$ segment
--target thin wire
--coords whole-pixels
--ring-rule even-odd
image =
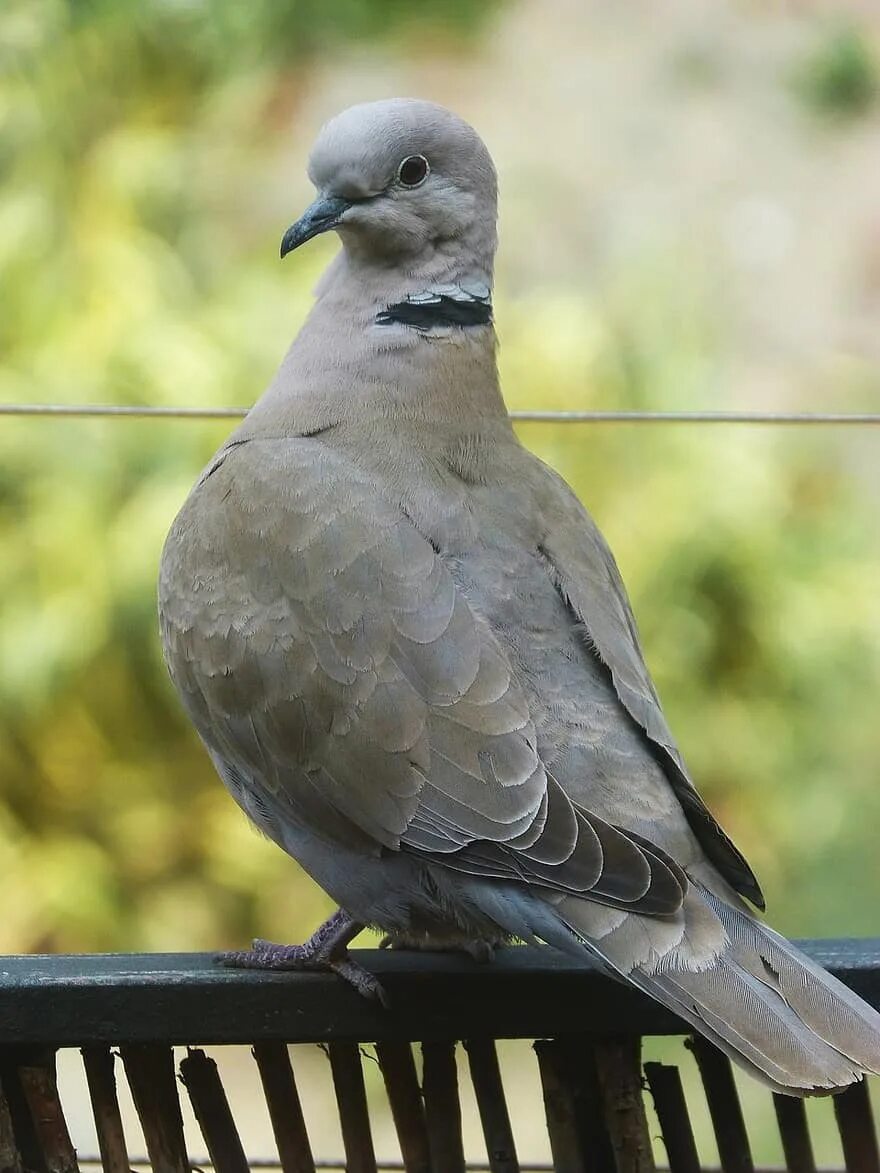
[[[707,423],[791,425],[832,424],[880,425],[880,413],[843,414],[839,413],[760,412],[730,411],[581,411],[564,412],[541,411],[514,411],[510,413],[512,419],[523,421],[558,422],[631,423]]]
[[[784,425],[880,425],[880,413],[812,413],[788,412],[709,411],[561,411],[522,410],[509,412],[512,420],[523,422],[571,423],[666,423]],[[244,417],[249,409],[241,407],[198,407],[80,404],[13,404],[0,404],[0,416],[26,416],[207,419],[235,419]]]
[[[225,408],[176,407],[88,404],[0,404],[0,415],[15,416],[103,417],[208,419],[243,418],[249,409],[233,407]]]

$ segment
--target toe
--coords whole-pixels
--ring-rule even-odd
[[[331,969],[351,985],[361,996],[378,1001],[386,1009],[390,1007],[390,1000],[385,990],[377,978],[356,963],[348,959],[340,959],[331,963]]]
[[[214,963],[225,967],[236,968],[247,968],[251,966],[253,962],[253,955],[248,951],[231,951],[219,953],[214,956]]]
[[[256,941],[252,950],[240,952],[229,952],[218,955],[217,960],[220,964],[230,967],[269,970],[300,970],[314,968],[323,968],[322,964],[300,946],[296,945],[279,945],[263,941]]]

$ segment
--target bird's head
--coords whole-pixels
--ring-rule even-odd
[[[315,236],[332,229],[338,232],[348,253],[369,261],[417,266],[422,259],[463,248],[485,255],[490,264],[494,250],[497,190],[496,175],[490,155],[477,133],[457,115],[433,103],[412,99],[395,99],[358,105],[345,110],[322,128],[309,159],[309,175],[317,190],[317,199],[285,233],[281,247],[282,257]]]

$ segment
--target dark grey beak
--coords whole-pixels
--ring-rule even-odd
[[[339,222],[343,214],[351,205],[351,201],[339,197],[319,196],[307,209],[303,214],[285,233],[281,244],[280,255],[282,259],[290,252],[314,237],[335,227]]]

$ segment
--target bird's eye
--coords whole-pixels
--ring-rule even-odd
[[[399,166],[397,175],[400,183],[407,187],[413,188],[418,186],[426,179],[430,169],[427,159],[421,155],[413,155],[404,159]]]

